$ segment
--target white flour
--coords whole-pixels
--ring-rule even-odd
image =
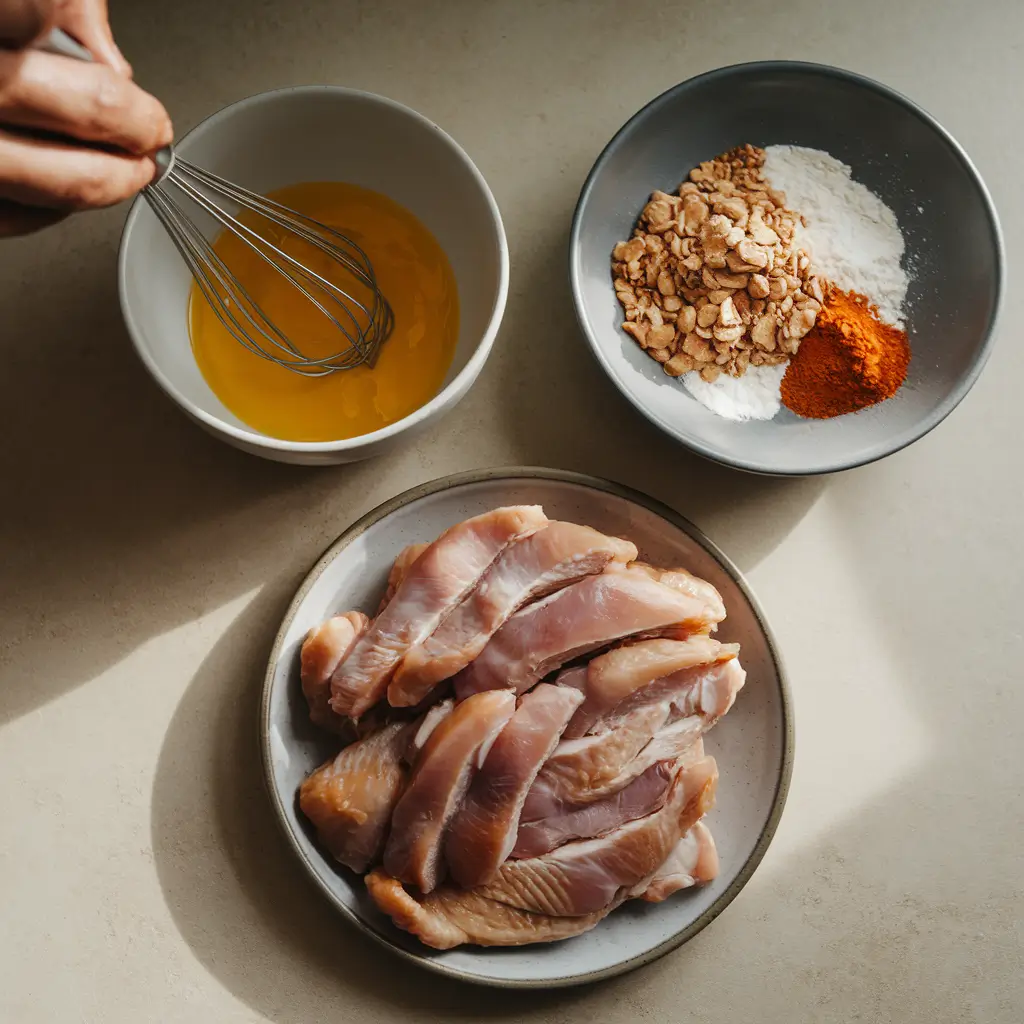
[[[785,365],[771,366],[750,366],[742,377],[736,378],[724,373],[713,383],[705,382],[697,370],[686,374],[682,379],[686,389],[698,402],[719,415],[732,420],[768,420],[773,418],[779,410],[781,404],[780,389],[781,381],[786,369]]]
[[[901,265],[905,244],[894,213],[869,189],[852,179],[850,168],[823,151],[791,146],[768,146],[763,171],[772,186],[786,192],[787,207],[804,215],[808,225],[797,228],[796,241],[809,254],[817,273],[843,290],[862,293],[877,305],[881,318],[894,326],[903,327],[903,306],[909,280]],[[781,408],[780,388],[786,365],[771,367],[750,367],[740,379],[723,374],[712,384],[705,382],[695,370],[681,378],[688,392],[701,404],[721,416],[734,420],[771,420]]]
[[[881,318],[894,326],[903,327],[903,305],[909,280],[900,263],[904,252],[904,240],[893,211],[865,186],[851,179],[851,168],[824,152],[795,146],[771,146],[766,149],[764,172],[772,186],[786,192],[788,207],[806,217],[807,227],[797,227],[796,242],[809,254],[818,273],[844,290],[862,293],[877,305]]]

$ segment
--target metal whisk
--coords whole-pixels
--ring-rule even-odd
[[[155,155],[159,176],[141,192],[186,263],[205,299],[228,332],[250,352],[303,376],[317,377],[363,365],[373,366],[394,325],[393,311],[381,292],[368,256],[354,241],[337,230],[187,162],[166,147]],[[310,358],[273,322],[223,260],[180,202],[183,195],[246,245],[312,303],[340,334],[338,350],[327,356]],[[271,239],[272,225],[304,241],[329,259],[351,277],[365,295],[360,298],[293,258]],[[80,60],[93,60],[88,50],[59,30],[52,31],[42,48]],[[224,208],[224,200],[234,205],[236,213]],[[261,231],[247,221],[263,225]]]

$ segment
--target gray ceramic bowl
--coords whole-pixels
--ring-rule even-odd
[[[702,455],[740,469],[775,475],[807,475],[842,470],[883,458],[922,437],[952,411],[977,379],[988,356],[1003,286],[1003,247],[996,211],[981,178],[964,151],[930,115],[903,96],[871,80],[832,67],[790,62],[759,62],[723,68],[682,83],[652,101],[624,125],[601,154],[584,185],[574,216],[570,244],[570,279],[579,322],[599,362],[626,397],[662,430]],[[622,314],[612,289],[609,256],[615,243],[627,237],[652,190],[675,191],[693,165],[747,141],[757,145],[790,144],[825,150],[852,167],[854,177],[869,187],[894,210],[906,240],[905,264],[911,276],[905,316],[913,355],[907,382],[894,399],[858,413],[824,421],[802,420],[785,409],[771,422],[730,422],[699,405],[620,329]]]

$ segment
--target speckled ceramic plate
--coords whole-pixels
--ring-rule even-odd
[[[710,923],[739,894],[763,856],[777,826],[788,790],[793,750],[793,729],[789,695],[779,654],[761,610],[736,567],[689,522],[649,498],[613,484],[560,471],[513,468],[462,474],[418,487],[377,508],[347,530],[318,561],[295,596],[274,644],[263,690],[261,733],[264,768],[272,803],[296,855],[328,899],[360,929],[393,952],[428,969],[467,981],[506,987],[556,987],[592,981],[630,971],[681,945]],[[589,933],[563,942],[508,949],[465,947],[441,953],[430,950],[396,928],[370,902],[360,878],[337,865],[322,852],[296,804],[296,792],[304,776],[334,753],[335,746],[309,724],[298,678],[299,647],[307,630],[339,610],[375,608],[394,557],[409,542],[430,540],[456,522],[500,505],[540,503],[550,517],[578,522],[634,540],[643,558],[660,565],[683,565],[712,582],[722,593],[729,614],[719,633],[721,640],[740,643],[748,681],[731,713],[707,737],[706,746],[719,762],[718,804],[708,819],[721,856],[721,875],[712,885],[680,894],[661,904],[626,904]]]

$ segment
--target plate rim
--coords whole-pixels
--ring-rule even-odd
[[[377,505],[345,529],[320,555],[295,592],[273,641],[264,678],[260,701],[259,738],[264,785],[279,826],[302,867],[331,905],[360,931],[393,954],[418,967],[452,979],[488,987],[537,990],[571,987],[622,975],[654,961],[685,944],[718,917],[733,902],[759,866],[777,830],[788,797],[794,761],[795,732],[791,690],[779,646],[757,598],[739,568],[693,522],[660,501],[630,487],[602,478],[566,470],[524,466],[514,466],[466,471],[447,475],[412,487]],[[285,806],[274,784],[270,736],[270,699],[285,637],[305,597],[326,569],[345,548],[374,525],[414,501],[459,487],[498,480],[539,480],[574,484],[635,503],[684,531],[718,561],[744,595],[765,638],[780,686],[782,723],[782,760],[769,814],[751,852],[728,887],[694,921],[648,951],[603,968],[542,980],[473,974],[395,945],[337,899],[306,855],[288,822]]]

